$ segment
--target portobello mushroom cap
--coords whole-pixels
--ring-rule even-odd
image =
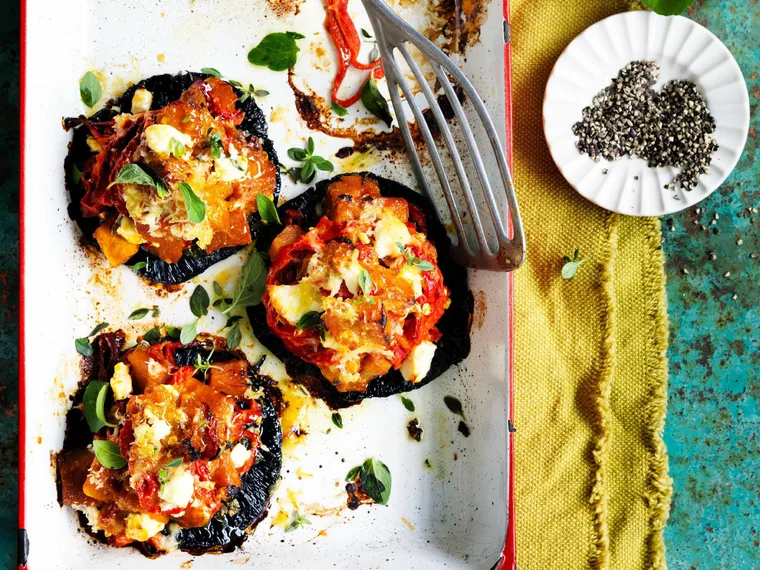
[[[427,385],[451,367],[463,361],[470,352],[470,332],[473,310],[473,295],[469,288],[467,269],[454,261],[450,253],[452,245],[445,229],[435,213],[435,208],[426,197],[395,181],[366,172],[354,173],[376,180],[383,196],[403,198],[420,209],[425,219],[427,238],[435,245],[438,255],[438,265],[443,275],[445,285],[449,288],[451,304],[436,325],[441,333],[429,372],[422,380],[412,383],[404,379],[400,371],[392,369],[387,373],[370,381],[366,391],[339,391],[323,375],[318,366],[305,361],[288,350],[281,339],[271,331],[267,323],[266,312],[263,303],[248,308],[248,315],[254,334],[259,341],[284,363],[289,374],[293,379],[307,387],[312,394],[324,400],[330,407],[337,409],[357,404],[366,398],[385,397],[417,389]],[[325,211],[322,205],[328,185],[345,175],[342,175],[320,182],[297,197],[277,207],[280,220],[288,219],[287,210],[297,210],[300,214],[299,224],[305,231],[315,226]],[[273,240],[282,229],[280,225],[268,224],[259,231],[256,246],[259,251],[267,251]]]
[[[126,264],[131,265],[140,262],[147,262],[146,266],[137,272],[152,283],[180,284],[202,273],[211,266],[229,257],[246,246],[225,247],[208,254],[196,245],[185,251],[177,263],[171,264],[142,248]],[[119,98],[110,101],[99,111],[89,118],[90,121],[109,121],[118,114],[131,111],[133,95],[137,89],[146,89],[153,94],[151,110],[158,110],[179,99],[184,91],[196,81],[206,79],[212,75],[192,72],[184,72],[176,75],[164,74],[149,77],[126,90]],[[281,181],[278,158],[273,143],[267,136],[268,128],[264,114],[251,96],[242,102],[238,100],[235,106],[244,112],[245,118],[237,128],[249,139],[256,137],[260,139],[262,147],[276,168],[276,180],[273,201],[277,203],[280,191]],[[82,164],[92,153],[87,144],[88,130],[79,125],[85,116],[64,119],[64,127],[74,129],[73,137],[64,164],[65,173],[70,173],[73,164]],[[68,211],[70,218],[76,222],[89,244],[96,244],[93,235],[99,223],[98,218],[87,218],[82,215],[80,202],[84,194],[83,189],[66,175],[66,187],[70,197]],[[248,215],[248,222],[254,241],[261,222],[259,214],[255,212]],[[243,95],[243,91],[233,85],[233,90],[239,98]]]
[[[270,497],[280,476],[282,461],[282,433],[277,414],[279,391],[271,386],[271,379],[258,373],[262,361],[247,368],[252,390],[262,389],[264,396],[259,402],[262,412],[261,443],[255,463],[241,478],[242,486],[229,488],[230,493],[224,504],[235,501],[234,509],[223,508],[203,527],[181,529],[177,536],[179,549],[195,555],[211,552],[229,552],[242,544],[260,521],[266,517],[270,503]],[[108,381],[124,349],[125,337],[122,331],[99,334],[92,342],[93,355],[82,359],[82,381],[73,399],[74,405],[67,414],[65,438],[59,458],[67,452],[84,448],[92,441],[92,435],[84,415],[78,406],[82,401],[87,384],[92,380]],[[176,350],[175,359],[178,366],[192,365],[198,357],[213,364],[236,359],[246,359],[241,351],[232,351],[220,346],[212,352],[210,344],[201,339]],[[148,557],[155,557],[163,553],[148,542],[134,542],[129,544]],[[103,531],[92,532],[84,514],[80,512],[79,517],[83,528],[97,540],[107,544],[107,539]],[[58,497],[61,504],[62,485],[58,469],[57,474]],[[162,338],[158,342],[172,339]],[[222,339],[216,338],[216,345]]]

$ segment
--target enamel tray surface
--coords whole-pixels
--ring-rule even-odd
[[[314,136],[320,154],[329,158],[352,141],[310,132],[297,114],[287,72],[276,73],[247,63],[246,53],[269,32],[292,30],[305,34],[294,75],[321,93],[329,92],[334,52],[322,25],[324,14],[322,1],[301,2],[298,15],[275,13],[267,0],[181,0],[119,3],[102,0],[26,2],[24,54],[22,236],[21,420],[22,424],[20,524],[29,538],[28,569],[41,570],[96,568],[208,569],[228,564],[245,568],[492,568],[504,549],[509,507],[509,447],[507,421],[510,408],[511,280],[506,274],[470,271],[470,285],[476,302],[470,357],[435,381],[409,395],[416,405],[416,413],[406,411],[398,396],[371,400],[341,411],[344,429],[336,429],[324,403],[310,403],[298,419],[307,435],[296,445],[284,445],[281,483],[273,496],[269,514],[239,551],[196,558],[177,552],[149,562],[132,549],[113,549],[93,541],[80,528],[73,511],[58,505],[50,455],[61,448],[68,400],[79,380],[79,359],[72,342],[103,320],[126,331],[129,343],[153,323],[147,318],[136,323],[126,319],[135,308],[158,306],[164,323],[182,325],[193,321],[188,302],[193,287],[217,280],[232,289],[246,254],[240,251],[174,291],[158,291],[125,267],[110,269],[103,258],[84,251],[79,230],[66,214],[63,161],[71,134],[61,129],[61,118],[84,112],[78,89],[79,78],[90,69],[103,75],[104,97],[120,94],[130,83],[154,74],[213,67],[228,77],[272,93],[258,100],[269,122],[269,134],[285,164],[287,148],[303,145],[306,136]],[[504,8],[500,0],[493,0],[478,43],[470,49],[463,67],[489,106],[493,120],[506,134]],[[344,478],[348,470],[370,456],[383,460],[394,476],[389,505],[347,510]],[[380,154],[364,168],[416,188],[403,151]],[[471,434],[467,439],[456,430],[460,420],[442,404],[446,394],[461,399]],[[245,324],[242,348],[253,363],[265,352]],[[218,333],[226,318],[213,311],[199,323],[199,332]],[[313,522],[311,526],[285,534],[284,528],[296,510]],[[405,426],[416,417],[425,431],[421,444],[410,439]],[[284,382],[284,368],[270,357],[261,371]],[[307,189],[283,177],[283,200]],[[348,160],[333,159],[337,173],[363,169]],[[351,0],[358,27],[369,28],[358,1]],[[322,45],[327,57],[314,55]]]

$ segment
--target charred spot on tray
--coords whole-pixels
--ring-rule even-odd
[[[92,122],[108,122],[121,112],[131,111],[133,97],[137,89],[145,89],[152,93],[151,111],[159,110],[177,100],[195,81],[208,79],[211,75],[192,72],[185,72],[174,75],[164,74],[149,77],[128,88],[121,96],[106,103],[105,107],[87,119],[83,115],[62,120],[65,130],[75,129],[64,164],[65,185],[71,199],[67,207],[68,215],[79,227],[88,243],[97,247],[94,234],[100,223],[97,217],[83,217],[80,204],[84,194],[82,186],[73,182],[68,174],[74,164],[81,165],[92,153],[87,143],[88,134],[84,128],[79,128],[85,120]],[[148,263],[145,267],[136,271],[148,281],[155,284],[178,285],[202,273],[215,264],[233,255],[245,246],[221,247],[209,254],[197,247],[197,251],[185,250],[177,263],[169,263],[142,248],[124,264],[129,266],[142,262]],[[281,187],[281,176],[279,170],[279,160],[273,143],[268,137],[268,128],[265,115],[251,96],[241,103],[239,99],[234,105],[243,112],[244,118],[237,127],[250,141],[257,140],[275,168],[275,183],[273,201],[277,204]],[[260,216],[255,212],[246,217],[253,242],[261,225]],[[238,98],[244,94],[239,88],[231,86]]]
[[[436,216],[434,207],[425,197],[397,182],[367,173],[353,173],[377,180],[382,196],[404,198],[422,216],[417,220],[411,219],[416,225],[425,227],[427,237],[436,247],[438,254],[438,265],[443,275],[445,285],[449,288],[451,304],[436,325],[442,334],[437,346],[429,373],[417,383],[406,382],[399,370],[391,369],[388,373],[370,381],[366,392],[355,391],[339,392],[322,374],[318,367],[301,359],[288,351],[282,340],[271,331],[267,323],[265,307],[261,304],[248,308],[249,318],[255,337],[284,363],[289,374],[296,382],[304,386],[314,397],[322,399],[331,409],[340,409],[357,404],[367,398],[384,397],[421,388],[434,380],[451,367],[465,359],[470,351],[470,330],[474,305],[472,293],[469,288],[467,269],[455,262],[450,253],[451,243],[445,229]],[[323,180],[297,197],[279,206],[278,211],[281,219],[293,219],[303,228],[313,228],[321,217],[321,204],[326,194],[327,187],[339,177]],[[257,247],[266,251],[281,229],[270,224],[259,232]]]
[[[471,432],[469,427],[468,426],[464,421],[460,421],[457,428],[460,433],[465,437],[469,437]]]
[[[420,443],[423,435],[423,429],[419,425],[419,421],[416,417],[409,422],[407,428],[410,438]]]

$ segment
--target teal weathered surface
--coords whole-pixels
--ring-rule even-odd
[[[697,207],[665,219],[663,226],[670,322],[670,376],[666,438],[675,490],[672,512],[666,534],[669,569],[741,569],[760,568],[760,440],[758,430],[760,423],[760,256],[751,259],[751,253],[760,254],[760,213],[747,208],[760,208],[760,165],[757,160],[760,123],[760,3],[756,1],[698,1],[688,14],[716,34],[726,45],[740,64],[749,90],[751,110],[750,134],[742,157],[735,171],[716,193]],[[667,231],[670,220],[675,231]]]
[[[666,434],[675,489],[672,515],[666,533],[670,569],[739,569],[760,568],[760,476],[760,435],[760,276],[760,256],[754,260],[749,255],[760,252],[760,213],[747,212],[747,208],[760,208],[760,167],[756,162],[760,114],[760,5],[758,0],[697,2],[687,15],[703,24],[723,40],[739,62],[747,81],[752,109],[750,137],[738,168],[718,192],[694,209],[666,218],[664,228],[667,263],[669,312],[671,321],[669,409]],[[6,18],[0,20],[0,89],[3,111],[0,115],[0,244],[0,396],[0,560],[7,569],[15,568],[16,550],[17,414],[18,186],[18,102],[19,46],[18,2],[1,1]]]

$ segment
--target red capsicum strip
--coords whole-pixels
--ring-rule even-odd
[[[327,13],[325,22],[325,26],[338,52],[338,69],[332,86],[331,95],[332,101],[344,107],[349,107],[357,102],[361,96],[361,88],[349,98],[340,98],[338,94],[350,66],[360,70],[371,70],[376,80],[384,76],[380,58],[372,62],[362,63],[358,61],[361,42],[355,26],[348,12],[348,0],[326,0]]]

